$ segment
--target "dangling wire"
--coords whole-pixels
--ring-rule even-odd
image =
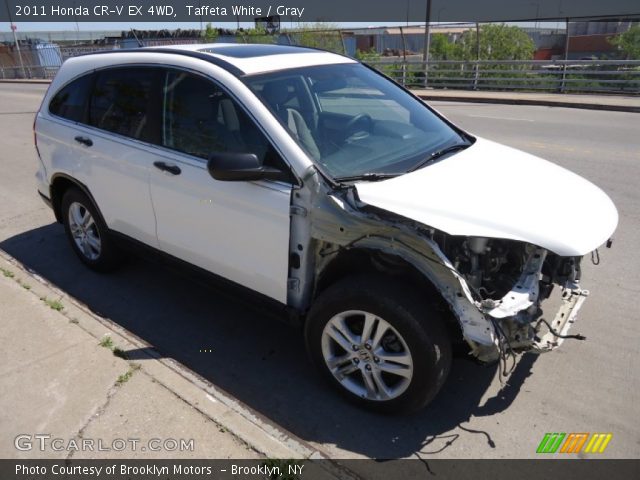
[[[591,260],[594,265],[599,265],[600,263],[600,258],[598,249],[596,249],[591,252]]]
[[[516,365],[516,355],[512,348],[508,338],[499,324],[493,318],[489,317],[494,329],[494,331],[498,339],[498,347],[500,359],[499,360],[500,365],[499,370],[499,379],[501,384],[504,383],[504,379],[512,373]],[[510,367],[507,366],[509,357],[512,361]]]

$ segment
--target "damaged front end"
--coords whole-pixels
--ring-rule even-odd
[[[493,361],[506,352],[521,352],[530,351],[540,353],[552,350],[560,345],[565,338],[574,337],[567,334],[589,292],[579,287],[581,257],[560,257],[540,247],[517,241],[472,237],[454,237],[438,232],[433,237],[458,273],[464,291],[470,292],[468,298],[483,316],[492,329],[484,338],[468,338],[464,320],[461,324],[465,338],[472,348],[472,353],[483,361]],[[555,286],[560,290],[560,306],[550,320],[543,316],[542,302],[551,296]]]
[[[440,294],[457,320],[464,339],[477,359],[483,362],[493,362],[514,353],[530,351],[540,353],[557,348],[565,339],[589,291],[579,288],[581,256],[560,256],[546,249],[523,241],[451,235],[429,226],[362,202],[353,188],[328,191],[316,184],[317,189],[303,189],[295,195],[292,210],[292,247],[296,260],[290,280],[289,304],[301,309],[310,304],[318,284],[332,265],[341,264],[341,255],[350,251],[375,252],[370,261],[376,269],[395,275],[389,268],[396,258],[417,270]],[[551,317],[545,319],[541,305],[554,291],[559,289],[560,305]]]

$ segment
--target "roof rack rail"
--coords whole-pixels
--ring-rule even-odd
[[[199,51],[165,48],[135,48],[131,49],[124,49],[104,50],[80,54],[76,56],[98,55],[120,53],[160,53],[181,55],[202,60],[211,63],[224,69],[236,76],[240,76],[244,74],[244,72],[232,64],[215,56],[208,53],[204,53]]]

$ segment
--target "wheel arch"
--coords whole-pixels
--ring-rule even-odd
[[[55,217],[58,223],[63,223],[62,210],[62,199],[67,191],[71,188],[77,188],[89,198],[104,223],[104,219],[94,198],[87,186],[75,178],[64,173],[57,173],[52,176],[50,187],[50,196]]]
[[[438,287],[418,268],[406,259],[399,255],[390,253],[379,249],[364,247],[342,249],[328,262],[322,268],[318,275],[314,291],[313,300],[329,287],[344,278],[360,274],[369,274],[384,275],[394,282],[402,281],[413,286],[419,291],[427,296],[428,300],[443,314],[447,324],[452,326],[457,335],[461,335],[460,325]]]

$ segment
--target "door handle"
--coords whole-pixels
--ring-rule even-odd
[[[164,162],[160,161],[156,161],[153,165],[160,170],[168,172],[174,175],[178,175],[181,173],[181,169],[177,166],[175,165],[169,165]]]
[[[76,142],[83,144],[88,147],[91,147],[93,144],[92,140],[90,138],[81,136],[76,136],[75,139]]]

